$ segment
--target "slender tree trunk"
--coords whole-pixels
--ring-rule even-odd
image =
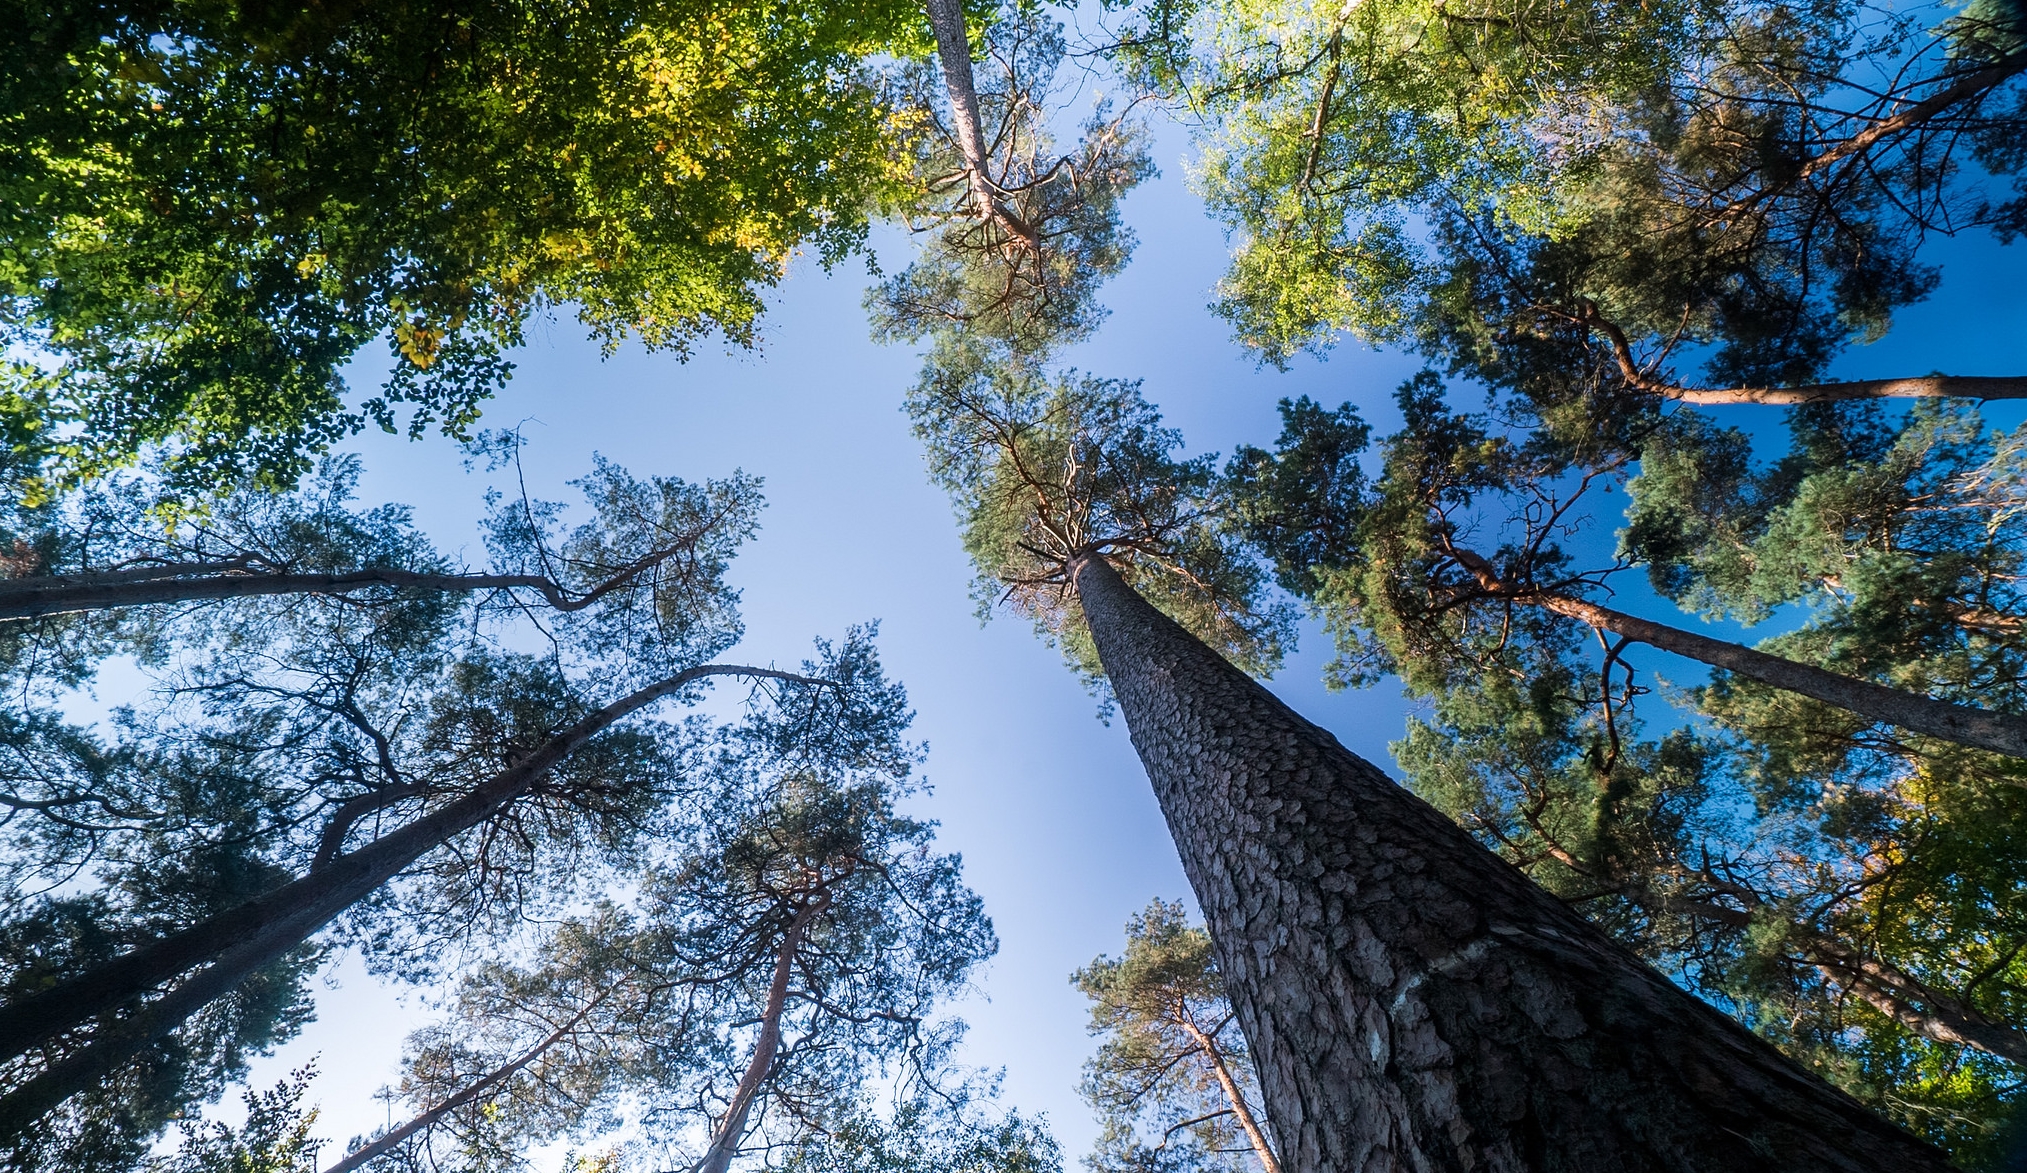
[[[1858,679],[1568,597],[1548,594],[1516,597],[1516,601],[1531,603],[1638,642],[1692,659],[1780,689],[1815,699],[1867,718],[1970,747],[2018,758],[2027,758],[2027,721],[2015,716],[1934,699]]]
[[[1265,1134],[1244,1097],[1236,1079],[1231,1072],[1227,1058],[1211,1036],[1185,1018],[1180,1023],[1209,1059],[1214,1074],[1232,1111],[1262,1164],[1264,1173],[1281,1173],[1281,1167]]]
[[[1938,375],[1904,378],[1842,381],[1777,388],[1703,388],[1682,386],[1654,378],[1638,364],[1626,334],[1618,325],[1603,317],[1595,304],[1585,300],[1579,305],[1578,320],[1603,335],[1613,350],[1615,361],[1627,385],[1658,396],[1699,405],[1793,405],[1888,398],[1960,398],[1990,400],[2027,398],[2027,376],[1958,376]]]
[[[319,870],[192,927],[150,943],[37,994],[0,1006],[0,1059],[12,1059],[97,1016],[106,1014],[200,964],[211,963],[129,1017],[98,1029],[84,1048],[55,1062],[0,1100],[0,1136],[16,1135],[66,1098],[104,1077],[212,1001],[234,990],[251,974],[286,957],[339,914],[431,850],[500,811],[584,741],[653,702],[707,676],[736,675],[807,681],[793,674],[751,667],[708,665],[688,669],[596,711],[467,795],[337,859]]]
[[[965,168],[967,186],[977,217],[994,221],[1032,249],[1038,246],[1033,229],[1006,208],[988,170],[962,0],[925,0],[926,13],[937,43],[939,59],[952,109],[953,129]]]
[[[795,958],[808,926],[830,903],[831,895],[826,890],[796,914],[782,937],[754,1051],[707,1151],[695,1168],[695,1173],[726,1173],[745,1135],[750,1111],[779,1053],[781,1038],[781,1020],[785,1007]]]
[[[443,1117],[503,1084],[565,1037],[608,996],[610,991],[603,991],[569,1019],[518,1057],[489,1073],[329,1167],[323,1173],[350,1173],[405,1141],[411,1136],[432,1126]]]
[[[1941,1156],[1799,1068],[1765,1042],[1668,982],[1442,816],[1306,721],[1134,593],[1101,558],[1081,558],[1073,577],[1095,645],[1205,915],[1237,1015],[1249,1041],[1284,1166],[1290,1173],[1499,1170],[1610,1173],[1755,1170],[1912,1172],[1948,1169]]]
[[[1791,405],[1885,398],[1959,398],[1989,400],[2027,399],[2027,377],[1989,377],[1936,375],[1923,377],[1846,381],[1779,388],[1693,388],[1648,381],[1642,388],[1665,397],[1697,405],[1762,404]]]

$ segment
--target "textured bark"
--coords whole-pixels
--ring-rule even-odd
[[[746,1132],[749,1114],[781,1048],[781,1020],[787,1001],[794,960],[808,926],[830,904],[830,894],[824,891],[797,913],[784,933],[753,1053],[707,1151],[695,1167],[696,1173],[726,1173]]]
[[[1556,1170],[1560,1173],[1636,1173],[1647,1170],[1920,1171],[1948,1169],[1941,1155],[1805,1072],[1742,1027],[1682,991],[1271,694],[1134,594],[1100,558],[1083,558],[1074,567],[1076,587],[1098,652],[1206,917],[1239,1021],[1250,1043],[1279,1157],[1288,1173]]]
[[[808,681],[792,674],[750,667],[707,665],[688,669],[596,711],[465,796],[416,819],[396,831],[335,859],[319,870],[182,931],[154,941],[44,991],[0,1006],[0,1060],[12,1059],[93,1018],[107,1013],[199,965],[210,964],[125,1020],[106,1026],[82,1050],[57,1061],[0,1100],[0,1136],[16,1135],[60,1102],[109,1074],[213,1000],[230,992],[255,972],[283,958],[345,910],[432,849],[485,820],[520,795],[577,746],[624,717],[700,679],[720,674]]]

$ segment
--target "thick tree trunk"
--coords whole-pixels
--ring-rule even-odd
[[[377,1157],[391,1150],[415,1134],[431,1127],[445,1116],[501,1085],[568,1035],[610,992],[602,991],[570,1018],[518,1057],[471,1083],[403,1124],[348,1155],[327,1169],[323,1173],[351,1173]]]
[[[1690,658],[1776,688],[1806,696],[1873,720],[1956,743],[2013,757],[2027,758],[2027,719],[1930,698],[1865,681],[1579,600],[1557,595],[1521,596],[1514,601],[1532,603],[1640,643]]]
[[[740,666],[706,665],[686,670],[594,712],[470,793],[353,852],[339,856],[319,870],[192,927],[150,943],[40,993],[0,1006],[0,1059],[12,1059],[97,1016],[104,1015],[198,965],[210,964],[125,1020],[105,1026],[81,1050],[57,1061],[0,1100],[0,1136],[15,1135],[62,1101],[115,1070],[148,1045],[170,1033],[195,1012],[297,948],[338,915],[431,850],[497,813],[583,742],[628,715],[700,679],[720,674],[806,680],[793,674]]]
[[[1214,1038],[1185,1017],[1180,1024],[1204,1052],[1229,1106],[1261,1162],[1264,1173],[1282,1173],[1281,1167],[1261,1126],[1247,1102],[1225,1055]]]
[[[1097,650],[1205,914],[1238,1017],[1251,1045],[1278,1154],[1288,1173],[1391,1173],[1396,1170],[1554,1170],[1572,1173],[1866,1170],[1896,1173],[1947,1169],[1941,1156],[1805,1072],[1737,1024],[1673,986],[1571,910],[1484,849],[1458,827],[1348,751],[1132,592],[1100,558],[1086,557],[1074,566],[1075,583]]]
[[[779,1053],[781,1040],[781,1019],[785,1009],[794,961],[809,923],[829,905],[831,897],[827,890],[798,912],[784,932],[753,1052],[708,1148],[696,1166],[695,1173],[726,1173],[745,1135],[750,1111]]]

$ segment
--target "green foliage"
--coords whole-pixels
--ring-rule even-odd
[[[1583,597],[1642,565],[1665,598],[1716,617],[1801,620],[1761,648],[1890,686],[2005,711],[2017,710],[2019,436],[1990,430],[1968,404],[1922,404],[1891,420],[1874,406],[1798,410],[1786,456],[1763,464],[1748,438],[1685,413],[1644,423],[1635,453],[1622,440],[1500,425],[1504,400],[1484,415],[1452,411],[1432,374],[1402,388],[1403,431],[1383,442],[1375,474],[1361,466],[1367,430],[1349,411],[1288,402],[1277,450],[1241,449],[1226,472],[1235,523],[1325,619],[1340,644],[1340,683],[1393,673],[1430,706],[1393,748],[1409,786],[1680,981],[1882,1111],[1947,1146],[1968,1166],[1998,1159],[2016,1102],[2027,922],[2020,917],[2023,796],[2018,762],[1926,738],[1722,672],[1704,687],[1669,691],[1683,712],[1641,713],[1656,688],[1650,664],[1622,640],[1528,602],[1529,591]],[[1593,514],[1620,483],[1629,490],[1620,550],[1606,552]]]
[[[307,1065],[267,1092],[245,1092],[246,1120],[238,1130],[219,1123],[182,1125],[183,1142],[171,1156],[152,1158],[145,1166],[147,1173],[314,1173],[319,1167],[315,1158],[322,1141],[309,1136],[319,1114],[315,1108],[304,1108],[302,1101],[315,1069]]]
[[[101,628],[101,653],[134,652],[150,690],[95,730],[74,729],[58,717],[32,660],[16,663],[15,705],[0,723],[4,977],[9,1000],[34,993],[315,871],[336,855],[440,810],[615,697],[724,652],[740,635],[735,594],[722,581],[730,556],[753,529],[759,498],[750,478],[692,486],[671,478],[642,480],[604,463],[583,483],[591,508],[577,520],[539,501],[498,505],[491,531],[494,553],[509,570],[525,558],[568,587],[613,584],[580,607],[544,607],[539,626],[525,622],[526,604],[509,593],[379,587],[341,595],[298,594],[143,608]],[[374,965],[422,980],[457,968],[464,947],[511,937],[534,911],[554,916],[635,863],[709,779],[709,727],[641,715],[590,739],[485,822],[416,862],[400,879],[341,916],[330,937],[359,946]],[[31,1135],[7,1138],[20,1168],[125,1169],[170,1119],[218,1095],[252,1057],[293,1036],[314,1007],[307,984],[328,946],[310,940],[203,1010],[94,1091],[75,1098]],[[100,500],[47,545],[62,566],[236,565],[244,574],[391,563],[419,571],[447,567],[399,508],[356,512],[345,503],[355,469],[335,463],[318,489],[287,499],[244,493],[169,530],[144,528],[145,494]],[[789,713],[754,725],[769,745],[873,760],[906,711],[860,635],[823,655],[842,674],[838,688],[789,686],[777,696]],[[157,990],[139,989],[112,1013],[55,1037],[0,1072],[9,1089],[150,1005]],[[649,574],[615,580],[609,570],[638,565]]]
[[[1138,1171],[1149,1173],[1251,1169],[1258,1155],[1234,1116],[1250,1107],[1231,1102],[1219,1071],[1257,1106],[1259,1097],[1250,1058],[1222,985],[1209,933],[1191,925],[1181,904],[1156,900],[1127,923],[1127,946],[1121,959],[1100,958],[1071,976],[1073,983],[1092,1001],[1090,1031],[1105,1040],[1087,1065],[1080,1092],[1098,1113],[1104,1129],[1088,1164],[1095,1172]]]
[[[0,22],[15,30],[0,62],[0,327],[13,359],[1,396],[12,482],[72,486],[161,447],[181,491],[203,491],[252,478],[269,487],[292,485],[314,453],[365,424],[462,434],[511,367],[507,357],[532,312],[567,305],[608,349],[628,336],[683,354],[710,332],[750,346],[764,294],[805,246],[830,264],[861,243],[872,208],[896,188],[893,116],[870,60],[922,49],[921,10],[910,4],[577,3],[572,0],[507,0],[466,8],[424,2],[279,9],[261,5],[10,4]],[[364,403],[347,403],[341,370],[375,336],[386,336],[393,373]]]
[[[1097,287],[1126,264],[1135,240],[1121,220],[1120,200],[1154,171],[1139,124],[1101,102],[1090,115],[1073,150],[1060,154],[1047,125],[1064,93],[1055,78],[1067,51],[1061,27],[1032,4],[1004,6],[984,32],[984,57],[978,94],[983,135],[992,146],[990,181],[1008,213],[1034,237],[1032,245],[969,205],[964,162],[942,104],[940,75],[925,62],[906,71],[904,82],[909,108],[921,122],[911,140],[914,193],[901,210],[921,242],[913,263],[866,294],[875,339],[914,341],[930,336],[946,347],[958,336],[973,343],[985,339],[1035,357],[1090,335],[1107,312],[1096,301]]]
[[[933,364],[908,402],[918,433],[928,448],[932,478],[950,493],[979,579],[975,591],[983,613],[1000,601],[1032,620],[1041,634],[1062,648],[1070,663],[1094,682],[1102,673],[1069,583],[1070,563],[1089,552],[1107,557],[1134,589],[1245,670],[1266,674],[1278,663],[1293,623],[1288,608],[1264,600],[1265,575],[1214,519],[1214,456],[1178,459],[1182,439],[1139,394],[1138,384],[1069,374],[1052,378],[1033,365],[972,351],[966,364]]]
[[[820,1131],[813,1130],[798,1140],[781,1166],[783,1173],[1061,1173],[1061,1151],[1043,1122],[1011,1110],[1001,1115],[980,1108],[978,1092],[962,1087],[929,1091],[904,1099],[884,1116],[858,1104],[839,1114]]]
[[[1974,6],[1938,22],[1931,10],[1798,0],[1674,0],[1637,6],[1369,2],[1347,6],[1151,0],[1132,9],[1114,54],[1147,87],[1199,118],[1200,190],[1236,241],[1218,304],[1242,339],[1274,363],[1348,333],[1371,340],[1410,341],[1457,370],[1522,391],[1541,405],[1604,396],[1592,410],[1609,419],[1615,397],[1668,385],[1677,354],[1694,357],[1719,387],[1809,382],[1849,340],[1878,336],[1896,309],[1928,294],[1937,275],[1917,259],[1923,235],[1984,224],[2014,234],[2026,205],[2001,185],[2021,168],[2020,9],[2013,3]],[[1946,93],[1956,96],[1932,111],[1917,104]]]
[[[419,1109],[445,1102],[497,1072],[510,1073],[380,1160],[389,1167],[418,1162],[433,1168],[524,1168],[527,1149],[560,1137],[621,1129],[665,1155],[658,1168],[692,1163],[673,1155],[723,1119],[730,1090],[750,1061],[791,924],[801,924],[791,952],[794,984],[780,1021],[785,1047],[771,1062],[742,1147],[760,1153],[787,1146],[813,1168],[827,1144],[863,1143],[893,1154],[900,1138],[878,1132],[876,1118],[847,1116],[858,1142],[831,1137],[840,1104],[859,1104],[882,1081],[929,1094],[962,1025],[931,1018],[996,948],[989,920],[961,879],[957,857],[934,851],[933,826],[895,813],[919,751],[905,743],[905,697],[890,688],[873,722],[854,722],[860,739],[801,737],[784,748],[775,721],[822,724],[803,696],[784,701],[720,736],[705,761],[710,787],[624,877],[637,896],[565,921],[544,933],[527,965],[489,961],[464,980],[451,1018],[414,1036],[401,1094]],[[1014,1116],[974,1137],[973,1163],[1001,1154],[1010,1173],[1038,1164],[1046,1134]],[[860,677],[879,676],[865,644],[855,641],[810,668],[816,674],[856,657]]]

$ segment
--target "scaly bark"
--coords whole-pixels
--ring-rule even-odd
[[[1799,1068],[1765,1042],[1671,984],[1435,811],[1341,746],[1134,593],[1100,557],[1082,556],[1071,570],[1095,646],[1211,930],[1287,1173],[1479,1170],[1608,1173],[1757,1170],[1913,1173],[1948,1169],[1941,1155]]]
[[[752,1055],[707,1150],[695,1168],[695,1173],[726,1173],[745,1135],[749,1113],[779,1053],[781,1040],[781,1020],[786,1004],[795,957],[810,923],[827,908],[832,898],[828,890],[821,892],[794,917],[784,933]]]
[[[526,792],[545,773],[586,740],[638,710],[707,676],[736,675],[813,682],[794,674],[742,666],[705,665],[686,670],[640,690],[589,715],[469,793],[356,850],[337,857],[318,870],[187,929],[156,940],[39,993],[0,1006],[0,1060],[12,1059],[95,1017],[103,1015],[198,966],[206,967],[123,1020],[104,1026],[81,1050],[57,1061],[0,1099],[0,1137],[16,1135],[65,1099],[106,1076],[210,1002],[238,987],[248,976],[288,955],[338,915],[428,852],[487,819]]]

